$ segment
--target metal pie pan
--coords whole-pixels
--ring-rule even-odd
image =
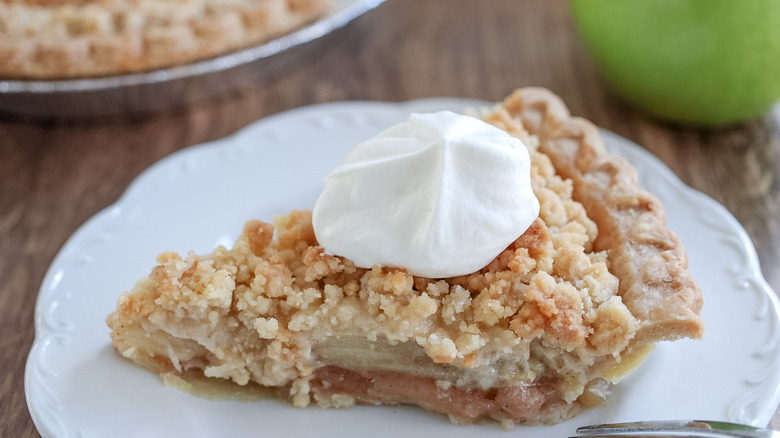
[[[57,80],[0,80],[0,114],[13,117],[44,119],[87,119],[146,113],[174,108],[245,87],[271,77],[312,54],[325,49],[330,36],[356,18],[380,5],[385,0],[337,0],[333,11],[321,19],[293,32],[256,46],[202,61],[151,71],[96,78]]]

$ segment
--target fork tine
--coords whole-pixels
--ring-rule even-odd
[[[639,428],[668,428],[709,429],[723,431],[764,431],[768,430],[747,425],[720,421],[698,420],[656,420],[652,421],[641,421],[631,422],[609,423],[579,427],[578,430],[612,429]]]
[[[652,438],[704,438],[711,437],[722,438],[722,435],[697,435],[663,434],[653,433],[649,434],[647,433],[643,434],[635,433],[630,434],[610,433],[605,434],[592,434],[572,436],[568,438],[639,438],[643,437]]]
[[[751,438],[746,436],[724,435],[718,432],[706,432],[704,433],[696,431],[688,432],[684,433],[648,431],[636,431],[629,433],[616,432],[614,433],[605,433],[577,435],[568,438],[639,438],[643,437],[648,438],[719,438],[740,437]]]
[[[749,438],[780,438],[780,434],[771,430],[758,428],[746,425],[725,422],[692,420],[674,420],[670,421],[645,421],[594,425],[577,428],[578,437],[636,437],[640,436],[653,437],[688,437],[705,438],[709,437],[716,438],[730,437]]]

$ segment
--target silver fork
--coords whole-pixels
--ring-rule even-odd
[[[577,435],[569,438],[600,437],[604,438],[631,437],[643,437],[666,438],[682,437],[697,438],[780,438],[780,432],[741,424],[716,421],[694,420],[671,420],[669,421],[649,421],[603,424],[580,427],[576,430]]]

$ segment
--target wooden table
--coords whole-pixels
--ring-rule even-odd
[[[294,67],[275,80],[179,110],[130,118],[76,123],[0,120],[0,437],[38,436],[25,405],[23,382],[25,360],[33,339],[33,310],[38,289],[48,265],[68,237],[93,214],[116,200],[138,173],[162,157],[182,148],[225,136],[255,120],[277,112],[319,102],[345,100],[374,100],[397,101],[434,96],[450,96],[499,100],[517,86],[536,85],[550,88],[565,100],[573,112],[644,146],[668,164],[686,183],[720,201],[738,218],[755,243],[765,277],[775,291],[780,289],[780,109],[759,120],[726,129],[702,130],[671,126],[646,117],[612,95],[597,74],[576,33],[565,1],[519,0],[393,0],[355,21],[324,53]],[[770,425],[780,430],[780,415],[776,413]]]

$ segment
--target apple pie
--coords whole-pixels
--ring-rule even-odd
[[[484,120],[520,138],[531,153],[531,185],[540,205],[540,215],[526,231],[480,271],[452,278],[422,278],[395,267],[358,268],[350,260],[326,253],[316,240],[308,210],[275,217],[274,225],[250,219],[231,249],[220,247],[208,255],[162,253],[152,273],[119,298],[117,308],[107,319],[115,349],[123,356],[159,375],[259,385],[270,388],[294,406],[347,407],[356,404],[410,404],[447,415],[455,424],[494,419],[509,427],[515,424],[550,424],[560,422],[604,400],[611,386],[637,367],[657,342],[702,336],[702,293],[687,270],[686,252],[678,239],[666,226],[660,201],[637,185],[636,171],[623,159],[606,152],[597,129],[588,121],[571,117],[560,99],[545,89],[519,89],[484,116]]]
[[[331,7],[331,0],[2,0],[0,4],[0,78],[45,79],[101,76],[166,67],[206,58],[256,44],[275,36],[289,32],[322,15]]]

